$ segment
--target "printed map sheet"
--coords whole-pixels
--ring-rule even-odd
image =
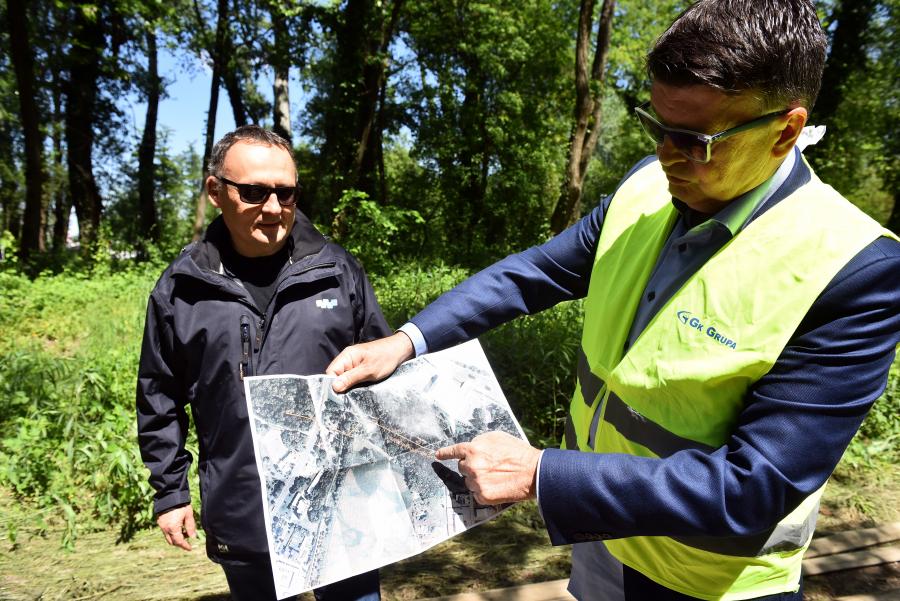
[[[477,505],[456,470],[456,460],[437,462],[433,456],[437,448],[470,440],[482,432],[501,430],[525,439],[477,340],[448,350],[426,355],[405,363],[388,380],[339,395],[331,391],[331,377],[282,375],[245,378],[245,391],[263,497],[266,526],[277,594],[279,599],[374,569],[419,553],[498,514],[504,507]]]

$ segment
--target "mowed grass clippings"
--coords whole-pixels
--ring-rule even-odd
[[[865,466],[854,466],[845,458],[827,483],[820,505],[820,511],[816,526],[816,535],[821,536],[844,531],[871,527],[900,521],[900,469],[900,465],[883,462]]]
[[[515,586],[569,577],[571,546],[552,547],[535,504],[529,502],[516,505],[494,519],[443,543],[419,555],[381,569],[382,589],[386,599],[402,601]]]
[[[127,543],[117,544],[115,529],[102,529],[80,534],[73,552],[60,548],[61,519],[47,518],[46,530],[18,530],[15,545],[6,540],[0,556],[0,599],[7,601],[85,601],[89,599],[144,601],[224,601],[228,599],[227,584],[220,568],[207,559],[202,542],[193,541],[194,550],[189,553],[167,545],[158,531],[146,530],[138,533]],[[495,519],[416,556],[381,569],[382,591],[385,601],[404,601],[471,591],[479,591],[567,577],[570,565],[568,546],[552,548],[533,503],[524,503],[511,508]],[[0,493],[0,509],[7,528],[29,510],[5,493]],[[301,601],[312,601],[312,594],[306,593],[300,597]]]

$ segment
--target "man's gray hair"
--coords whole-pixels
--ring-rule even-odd
[[[214,145],[208,165],[208,174],[220,177],[227,151],[235,144],[239,142],[245,142],[279,147],[284,149],[293,157],[293,150],[290,143],[280,135],[256,125],[244,125],[226,134]]]
[[[814,5],[808,0],[700,0],[684,11],[660,37],[647,57],[647,73],[652,80],[675,86],[703,85],[715,88],[727,94],[735,94],[747,91],[759,93],[764,109],[775,110],[797,103],[811,109],[819,92],[826,55],[827,38],[818,19]]]

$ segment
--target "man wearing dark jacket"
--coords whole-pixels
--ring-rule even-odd
[[[341,247],[326,240],[296,208],[297,178],[289,142],[256,126],[243,126],[223,137],[214,147],[206,185],[211,203],[223,212],[209,226],[202,240],[187,247],[162,275],[149,298],[137,387],[138,443],[154,489],[154,513],[168,543],[190,551],[189,538],[196,533],[187,477],[192,458],[186,447],[189,404],[198,435],[201,514],[208,556],[223,567],[233,599],[276,599],[264,523],[259,475],[256,468],[242,380],[245,376],[283,373],[320,374],[344,346],[381,337],[390,332],[361,266]],[[317,599],[379,599],[379,583],[377,570],[315,590]]]

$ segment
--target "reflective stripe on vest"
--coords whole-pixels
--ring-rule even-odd
[[[870,242],[888,233],[816,177],[752,222],[703,265],[658,312],[623,357],[623,351],[631,322],[654,265],[677,217],[659,162],[653,162],[632,175],[617,191],[603,225],[586,301],[578,380],[564,432],[564,448],[664,458],[688,448],[711,454],[727,443],[742,409],[747,388],[768,372],[817,297],[843,266]],[[618,559],[668,588],[702,599],[745,599],[798,589],[800,562],[814,528],[821,489],[805,499],[793,512],[764,532],[744,537],[633,537],[605,542]]]

